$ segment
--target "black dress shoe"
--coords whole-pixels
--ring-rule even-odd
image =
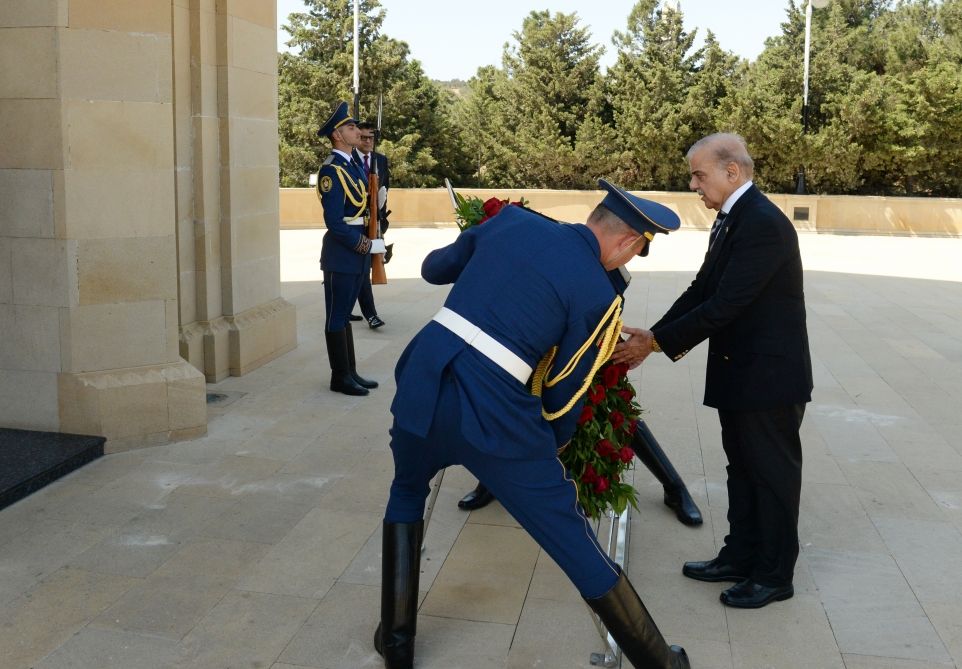
[[[470,511],[476,510],[488,505],[495,499],[493,494],[482,484],[478,483],[477,487],[462,498],[458,503],[458,508],[463,510]]]
[[[664,504],[674,511],[678,520],[684,524],[690,526],[698,526],[703,524],[703,519],[700,511],[687,490],[683,485],[679,488],[673,488],[665,487],[664,496]]]
[[[360,315],[355,314],[351,314],[349,317],[350,322],[351,321],[355,321],[355,322],[364,320],[362,316]]]
[[[767,586],[759,584],[751,580],[746,580],[731,587],[720,594],[720,601],[729,607],[754,609],[763,607],[772,602],[786,600],[794,596],[793,584],[781,586]]]
[[[376,315],[368,318],[369,327],[372,329],[376,329],[381,327],[385,325],[385,322]]]
[[[739,582],[749,579],[749,571],[723,562],[718,558],[708,561],[686,562],[683,567],[683,575],[696,580],[708,582],[720,582],[724,581]]]

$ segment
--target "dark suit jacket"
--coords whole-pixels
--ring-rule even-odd
[[[723,235],[708,253],[692,284],[651,329],[663,352],[676,361],[704,339],[710,339],[704,404],[723,410],[762,410],[810,401],[813,386],[803,287],[803,274],[796,230],[786,216],[753,185],[736,202],[729,213]]]
[[[373,158],[372,171],[376,168],[379,181],[379,187],[383,185],[389,192],[390,188],[390,171],[388,158],[383,154],[375,151],[371,153]],[[385,206],[379,209],[378,216],[382,234],[388,229],[389,225],[387,205],[385,201]],[[355,148],[356,159],[359,165],[363,165],[363,160],[359,153]]]

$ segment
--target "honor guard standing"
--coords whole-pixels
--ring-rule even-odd
[[[381,621],[373,640],[388,669],[409,669],[413,666],[423,515],[431,478],[442,468],[460,463],[490,489],[504,506],[566,573],[636,668],[683,669],[690,667],[684,650],[667,644],[622,570],[601,548],[578,502],[575,484],[557,458],[557,450],[571,440],[590,380],[618,342],[621,300],[606,274],[643,250],[655,234],[678,229],[679,217],[664,206],[634,196],[602,180],[608,194],[583,225],[565,225],[518,206],[505,207],[497,216],[462,233],[453,244],[429,253],[422,266],[422,276],[433,285],[453,284],[443,307],[406,347],[396,367],[397,392],[391,408],[394,418],[390,441],[396,469],[383,524]]]
[[[332,151],[319,170],[317,188],[324,212],[324,221],[328,231],[324,234],[320,265],[323,273],[325,301],[325,337],[332,372],[330,390],[350,395],[366,395],[379,384],[359,376],[356,370],[355,350],[350,319],[351,309],[357,300],[363,279],[371,271],[371,253],[384,253],[383,240],[369,240],[365,234],[365,214],[368,200],[367,181],[363,168],[352,159],[352,152],[358,143],[360,134],[355,121],[349,114],[347,102],[340,101],[317,134],[331,141]]]

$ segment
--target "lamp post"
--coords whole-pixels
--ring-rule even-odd
[[[803,98],[802,117],[803,135],[808,133],[808,111],[809,74],[810,56],[811,26],[813,7],[820,9],[826,7],[830,0],[808,0],[806,7],[806,16],[803,83]],[[799,169],[796,192],[798,194],[804,194],[806,193],[804,164]]]

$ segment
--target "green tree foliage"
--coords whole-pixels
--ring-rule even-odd
[[[636,0],[623,31],[614,34],[615,63],[604,73],[598,64],[605,48],[595,44],[576,14],[530,12],[504,49],[501,67],[484,66],[457,91],[430,83],[404,44],[381,34],[383,13],[377,0],[362,0],[362,108],[372,110],[377,92],[385,94],[385,152],[391,156],[397,185],[435,185],[446,175],[458,184],[494,187],[593,188],[600,175],[633,189],[682,190],[687,189],[686,149],[701,136],[718,131],[734,131],[745,136],[756,163],[755,179],[766,191],[794,192],[798,170],[804,165],[809,192],[872,194],[962,196],[962,0],[830,0],[829,7],[813,11],[808,113],[803,126],[803,70],[806,0],[785,0],[785,20],[755,62],[742,61],[724,48],[710,31],[703,40],[684,30],[682,12],[658,0]],[[301,53],[280,56],[281,175],[285,185],[302,182],[316,167],[321,146],[312,134],[336,97],[350,97],[352,18],[348,2],[308,0],[309,12],[291,16],[292,41]]]

